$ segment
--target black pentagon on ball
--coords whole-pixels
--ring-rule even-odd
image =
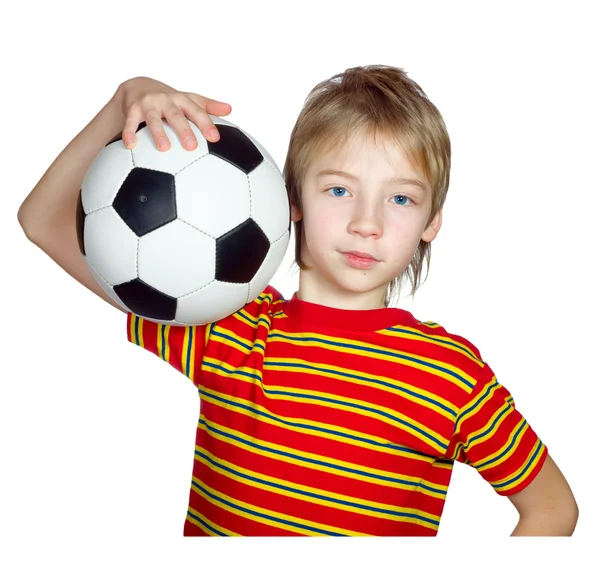
[[[150,286],[138,278],[137,279],[113,286],[113,289],[119,298],[132,312],[141,317],[151,318],[161,320],[169,321],[174,320],[176,313],[177,299],[161,292]]]
[[[176,204],[175,177],[171,174],[146,168],[135,167],[127,176],[120,188],[112,204],[115,210],[136,235],[140,237],[176,219],[177,215]]]
[[[235,283],[246,283],[251,281],[263,262],[270,248],[270,241],[259,226],[250,218],[244,222],[220,237],[216,241],[216,267],[215,278],[219,281]]]
[[[85,212],[83,207],[82,198],[82,193],[81,188],[78,195],[77,207],[76,212],[76,226],[77,238],[79,247],[81,254],[85,256],[84,237],[84,232]]]
[[[220,135],[220,139],[216,142],[207,142],[209,153],[218,157],[228,162],[247,174],[251,172],[262,163],[263,157],[261,153],[251,140],[238,128],[227,125],[217,125]]]

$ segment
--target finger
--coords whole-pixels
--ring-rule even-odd
[[[157,147],[161,151],[166,151],[170,149],[170,142],[165,132],[161,114],[159,110],[155,109],[153,109],[146,111],[145,118],[146,124],[152,136]]]
[[[232,109],[231,105],[227,103],[211,99],[207,99],[205,109],[208,113],[217,116],[222,116],[230,114]]]
[[[143,115],[141,107],[134,105],[129,109],[122,133],[122,138],[123,142],[128,149],[134,148],[136,143],[136,133],[139,126],[143,119]]]
[[[220,139],[220,135],[218,129],[204,109],[191,100],[186,102],[181,102],[181,107],[187,118],[192,120],[208,141],[215,142]]]
[[[194,150],[198,144],[197,140],[190,126],[188,119],[182,110],[176,106],[172,105],[167,107],[164,113],[166,120],[178,136],[183,147],[187,150]]]
[[[224,116],[230,114],[232,109],[231,105],[227,103],[204,97],[195,93],[186,93],[186,95],[208,113],[217,116]]]

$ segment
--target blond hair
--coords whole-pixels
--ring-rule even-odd
[[[439,110],[433,105],[419,85],[407,76],[403,69],[384,65],[370,65],[350,68],[316,85],[308,95],[291,134],[283,172],[290,202],[302,209],[301,197],[302,185],[310,165],[317,155],[333,146],[344,146],[349,139],[359,131],[374,139],[378,136],[388,139],[400,146],[412,164],[427,180],[431,188],[433,201],[427,225],[444,205],[449,183],[451,149],[448,132]],[[421,282],[421,270],[425,260],[429,271],[431,244],[421,240],[408,269],[388,283],[385,301],[386,308],[401,288],[404,277],[408,277],[412,286],[411,295],[414,295]],[[308,267],[301,260],[303,228],[301,220],[294,223],[295,239],[295,262],[302,271]]]

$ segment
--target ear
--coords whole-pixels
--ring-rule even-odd
[[[302,213],[298,206],[292,203],[291,206],[291,221],[296,222],[302,219]]]
[[[426,242],[430,242],[434,240],[438,233],[441,227],[442,223],[442,210],[440,210],[434,217],[428,227],[424,231],[421,237],[422,240]]]

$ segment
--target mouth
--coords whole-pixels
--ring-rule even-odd
[[[341,252],[345,259],[348,265],[355,269],[366,270],[373,268],[379,261],[374,258],[370,254],[362,252],[356,252]]]
[[[352,255],[365,259],[369,259],[375,261],[379,261],[371,255],[367,253],[355,251],[350,251],[348,252],[344,252],[342,253]]]

